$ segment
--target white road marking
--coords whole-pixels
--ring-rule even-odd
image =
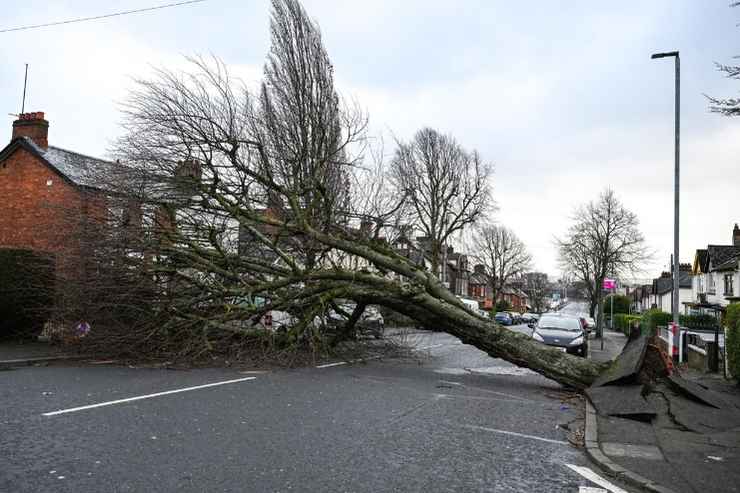
[[[456,386],[463,386],[465,385],[459,382],[448,381],[444,380],[439,380],[440,383],[445,384]]]
[[[607,490],[600,488],[585,486],[579,486],[579,493],[607,493]]]
[[[564,464],[569,468],[592,482],[612,493],[628,493],[627,491],[614,485],[597,474],[588,468],[571,464]]]
[[[337,366],[356,363],[360,363],[382,358],[382,355],[378,355],[376,356],[372,356],[364,358],[356,359],[347,361],[343,361],[318,365],[314,367],[319,369]]]
[[[562,445],[570,445],[569,442],[557,440],[530,435],[509,431],[485,427],[480,426],[468,425],[464,425],[465,428],[480,430],[496,433],[530,439],[544,442]]]
[[[347,364],[349,362],[343,361],[339,362],[331,363],[321,365],[317,365],[316,368],[322,369],[320,368],[325,368],[343,365]]]
[[[157,397],[172,394],[212,387],[241,382],[248,381],[256,379],[256,377],[247,377],[242,378],[189,387],[150,394],[105,402],[49,412],[41,414],[44,416],[52,416],[107,406],[135,401]]]
[[[464,368],[469,372],[474,374],[495,375],[509,375],[513,376],[528,375],[534,375],[535,372],[525,368],[496,366],[491,367],[469,368]]]

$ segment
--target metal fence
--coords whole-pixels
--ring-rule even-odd
[[[657,334],[665,346],[666,351],[671,355],[680,363],[688,362],[689,355],[689,351],[694,351],[704,355],[708,361],[708,369],[712,371],[719,371],[721,367],[724,370],[726,358],[725,357],[725,334],[724,329],[717,327],[713,329],[701,329],[682,327],[678,328],[680,345],[674,348],[674,334],[671,327],[661,326],[657,328]]]

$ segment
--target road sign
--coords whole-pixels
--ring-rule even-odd
[[[616,289],[617,285],[616,280],[607,278],[606,277],[603,281],[603,289],[607,290],[611,290]]]

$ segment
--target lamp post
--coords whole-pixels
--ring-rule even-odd
[[[680,180],[680,70],[680,58],[678,50],[673,52],[656,53],[651,56],[651,59],[667,58],[673,57],[675,61],[675,130],[674,157],[675,162],[674,181],[674,241],[673,264],[673,285],[672,308],[672,315],[674,327],[673,339],[674,347],[677,347],[679,343],[679,332],[675,329],[679,323],[679,285],[680,271],[679,248],[679,202]]]

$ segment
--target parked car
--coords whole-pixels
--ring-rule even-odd
[[[357,333],[361,335],[365,334],[370,335],[378,339],[382,337],[384,329],[384,320],[378,309],[374,306],[366,306],[360,318],[356,324]],[[343,314],[333,309],[329,309],[323,317],[316,317],[313,322],[318,325],[321,324],[334,328],[342,327],[347,321],[347,317]],[[356,305],[352,302],[345,302],[338,305],[340,310],[349,315],[354,311]]]
[[[512,324],[517,325],[523,323],[523,321],[520,313],[511,311],[507,313],[509,313],[512,319]]]
[[[542,314],[537,324],[529,324],[533,329],[532,338],[537,341],[547,345],[557,347],[571,354],[575,354],[584,357],[588,355],[588,340],[587,333],[583,327],[579,317],[562,315],[554,313]]]
[[[521,317],[523,323],[533,323],[537,321],[538,317],[538,315],[530,312],[524,312]]]
[[[494,320],[498,323],[505,326],[509,326],[513,324],[513,320],[511,316],[508,312],[499,312],[494,315]]]
[[[487,313],[479,308],[479,303],[473,299],[465,298],[460,296],[456,296],[468,309],[474,313],[482,316],[487,317]]]
[[[255,328],[273,331],[281,331],[294,324],[297,323],[297,319],[287,312],[278,310],[268,310],[259,317],[255,316],[235,323],[242,328]],[[261,296],[257,296],[253,298],[238,298],[233,300],[234,303],[241,306],[251,306],[262,307],[271,301]]]

